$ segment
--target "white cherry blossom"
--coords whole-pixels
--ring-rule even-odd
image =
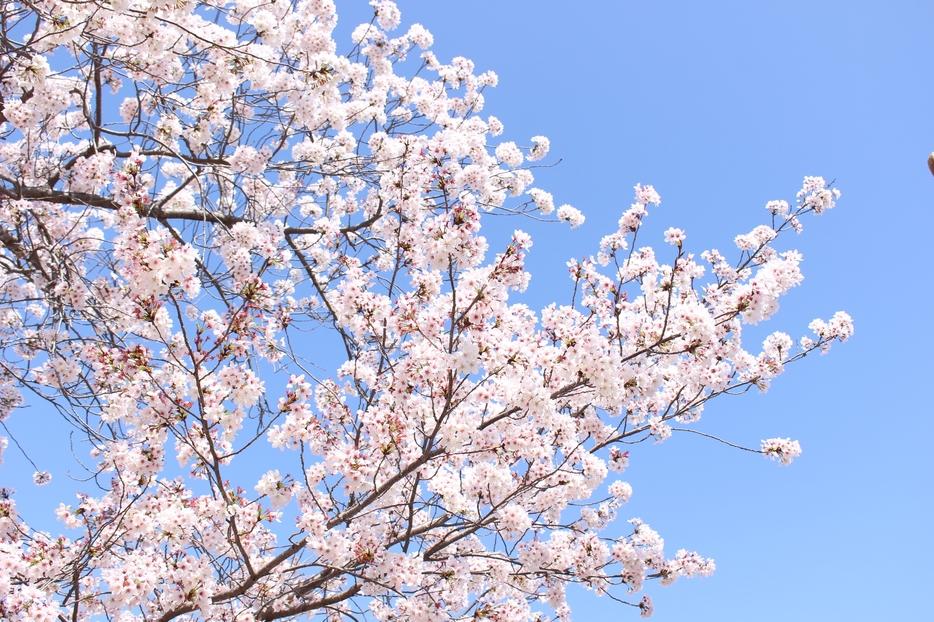
[[[811,336],[798,340],[774,331],[755,350],[742,340],[745,325],[768,321],[802,278],[800,254],[785,247],[786,234],[833,207],[840,194],[820,177],[806,177],[795,201],[768,201],[771,222],[737,236],[733,254],[689,249],[683,229],[669,228],[658,252],[636,236],[662,198],[652,185],[635,185],[634,200],[592,253],[568,262],[569,297],[539,310],[515,301],[531,281],[525,260],[534,240],[519,228],[500,245],[485,238],[490,212],[550,220],[555,227],[580,227],[585,214],[535,185],[534,163],[549,158],[549,139],[501,140],[505,124],[482,110],[499,77],[461,56],[444,63],[432,52],[433,36],[421,25],[404,27],[400,9],[390,0],[373,0],[371,17],[344,39],[334,38],[337,10],[332,0],[200,2],[38,0],[4,4],[0,64],[0,422],[25,415],[26,399],[50,401],[74,430],[75,472],[87,472],[77,497],[56,501],[61,537],[33,529],[10,489],[0,489],[0,618],[12,620],[335,620],[570,620],[567,587],[580,584],[628,603],[645,618],[655,609],[643,586],[713,573],[714,561],[685,550],[667,556],[661,535],[637,518],[615,539],[607,531],[633,493],[632,485],[606,477],[640,465],[629,444],[665,440],[698,422],[709,399],[754,387],[764,391],[791,363],[853,335],[853,320],[844,312],[810,323]],[[802,451],[796,440],[773,437],[754,450],[787,466]],[[53,490],[62,477],[37,465],[34,481]],[[0,458],[14,439],[0,438]]]

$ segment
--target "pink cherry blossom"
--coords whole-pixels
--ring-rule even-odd
[[[798,456],[802,453],[800,445],[797,441],[792,441],[787,438],[774,438],[762,441],[761,450],[766,457],[779,460],[780,464],[784,466],[788,465]]]
[[[652,185],[635,185],[634,200],[595,249],[568,262],[568,298],[536,310],[516,300],[532,279],[526,261],[534,239],[521,229],[503,233],[490,213],[584,224],[585,214],[537,186],[535,164],[549,155],[550,140],[503,141],[504,122],[482,111],[498,77],[458,55],[448,62],[432,51],[433,37],[422,25],[405,26],[395,2],[372,0],[370,18],[341,41],[334,1],[216,3],[40,0],[0,7],[7,28],[0,143],[0,422],[26,415],[27,400],[49,400],[72,433],[78,494],[55,503],[62,536],[38,531],[9,488],[0,489],[0,618],[14,620],[293,620],[313,615],[421,621],[486,618],[503,622],[571,618],[566,589],[577,584],[627,603],[645,618],[655,609],[643,586],[712,574],[714,562],[688,550],[666,553],[664,539],[643,520],[617,521],[634,488],[607,477],[640,466],[629,444],[667,439],[699,423],[708,400],[754,387],[764,391],[791,363],[853,336],[853,320],[844,312],[810,323],[811,335],[795,342],[786,332],[769,333],[760,346],[743,341],[744,324],[764,323],[779,311],[780,298],[802,282],[801,254],[784,246],[788,232],[835,206],[840,194],[820,177],[806,177],[795,201],[768,201],[769,222],[737,236],[733,253],[689,249],[683,229],[669,228],[657,253],[637,233],[662,200]],[[785,466],[802,452],[798,441],[772,437],[755,450]],[[11,446],[35,460],[38,486],[61,476],[31,449],[0,436],[0,459]]]
[[[680,229],[671,227],[664,232],[666,242],[680,248],[686,238],[685,233]]]
[[[559,207],[557,211],[557,216],[559,220],[566,221],[570,223],[573,228],[580,226],[584,222],[585,218],[581,212],[572,206],[566,204]]]

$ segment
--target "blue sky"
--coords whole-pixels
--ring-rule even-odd
[[[731,239],[765,221],[768,199],[793,199],[804,175],[822,175],[843,190],[837,209],[805,223],[805,233],[778,243],[803,252],[805,283],[786,297],[779,315],[759,328],[805,335],[808,321],[846,309],[856,322],[856,336],[824,357],[808,357],[775,381],[769,393],[719,399],[710,404],[697,428],[749,446],[774,435],[799,439],[805,452],[790,468],[690,435],[635,449],[627,476],[635,492],[621,519],[637,515],[661,532],[671,553],[684,546],[715,558],[719,568],[712,578],[684,580],[669,588],[650,587],[658,620],[929,620],[934,590],[931,524],[933,409],[926,388],[932,373],[930,233],[934,181],[924,161],[934,148],[934,5],[927,2],[641,2],[489,1],[401,2],[404,25],[419,21],[435,35],[435,51],[443,62],[459,54],[499,73],[500,85],[487,92],[486,110],[506,123],[506,139],[524,143],[539,133],[552,139],[551,159],[562,163],[537,175],[537,183],[588,215],[582,228],[505,223],[532,232],[530,305],[567,301],[566,260],[591,253],[631,201],[634,183],[653,183],[664,201],[650,215],[642,241],[664,253],[661,231],[672,225],[686,229],[690,250],[733,249]],[[608,600],[583,592],[575,600],[575,620],[632,615]]]
[[[525,300],[533,307],[570,300],[565,261],[592,253],[630,202],[635,183],[654,184],[664,202],[651,213],[640,241],[666,253],[661,232],[670,226],[685,228],[689,250],[732,249],[732,237],[766,221],[768,199],[792,200],[805,174],[834,179],[844,194],[833,212],[806,221],[804,234],[778,243],[804,253],[805,283],[787,296],[777,317],[759,330],[802,336],[810,319],[846,309],[856,321],[856,336],[824,357],[812,356],[789,369],[767,392],[711,402],[697,428],[749,447],[776,435],[800,440],[806,453],[788,468],[695,436],[676,436],[664,444],[637,446],[626,474],[635,492],[619,521],[638,515],[665,537],[668,551],[689,548],[716,559],[719,570],[711,578],[680,581],[671,588],[649,587],[659,620],[922,620],[930,617],[934,579],[932,564],[932,409],[926,388],[932,371],[930,236],[934,181],[924,161],[934,147],[934,81],[932,77],[934,5],[927,3],[823,2],[576,2],[511,0],[458,2],[399,1],[404,26],[419,21],[435,35],[435,52],[443,62],[461,54],[500,74],[500,85],[487,92],[487,109],[506,124],[504,139],[524,143],[541,133],[553,141],[549,161],[561,164],[537,173],[537,185],[586,212],[588,220],[580,229],[501,219],[485,225],[494,249],[515,226],[530,231],[536,243],[528,260],[533,279]],[[575,620],[591,620],[606,614],[635,619],[635,613],[581,591],[574,599]],[[22,483],[32,472],[12,446],[6,451],[1,484],[14,483],[25,506],[36,490]],[[8,422],[28,442],[54,420],[48,409],[31,408]],[[337,1],[344,35],[367,16],[366,3]]]

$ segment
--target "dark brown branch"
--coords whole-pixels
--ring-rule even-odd
[[[44,201],[55,204],[87,206],[113,210],[118,210],[121,206],[115,199],[90,193],[70,192],[56,190],[47,186],[27,187],[14,182],[13,188],[0,186],[0,197],[16,200],[20,199]],[[241,222],[253,222],[253,220],[233,215],[215,213],[199,209],[165,209],[154,205],[143,215],[160,220],[184,220],[219,224],[229,227]],[[371,217],[359,223],[340,228],[340,233],[354,232],[374,224],[383,214],[381,208]],[[284,227],[283,232],[287,235],[318,234],[322,231],[314,227]]]

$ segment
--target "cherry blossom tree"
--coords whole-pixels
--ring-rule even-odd
[[[714,562],[690,551],[665,552],[660,535],[636,518],[622,537],[601,536],[633,492],[628,483],[608,477],[628,467],[628,443],[664,439],[698,420],[708,399],[756,387],[764,391],[786,365],[853,333],[845,312],[809,325],[814,335],[797,340],[777,331],[750,352],[741,341],[743,326],[770,319],[782,295],[801,281],[799,253],[775,249],[776,237],[802,228],[802,217],[832,208],[839,193],[818,177],[807,177],[794,202],[769,201],[767,223],[737,237],[731,260],[714,249],[694,256],[681,229],[668,229],[662,252],[635,245],[644,217],[661,199],[651,186],[636,185],[634,202],[589,259],[570,262],[569,300],[537,311],[510,299],[530,282],[523,263],[532,238],[518,229],[506,247],[490,249],[480,230],[484,214],[501,212],[580,225],[585,216],[534,185],[533,166],[548,155],[549,141],[538,135],[524,145],[498,140],[504,123],[483,113],[485,90],[498,80],[460,56],[445,64],[430,51],[433,36],[419,24],[400,30],[401,14],[389,0],[374,0],[372,20],[336,42],[333,0],[24,0],[0,6],[0,136],[0,422],[16,415],[24,401],[47,400],[76,431],[74,467],[88,469],[87,489],[58,507],[62,536],[32,529],[9,488],[0,492],[0,617],[11,620],[273,620],[317,616],[329,620],[569,620],[566,587],[578,584],[652,615],[652,600],[639,594],[644,583],[710,574]],[[786,465],[801,452],[798,442],[774,437],[755,450]]]

